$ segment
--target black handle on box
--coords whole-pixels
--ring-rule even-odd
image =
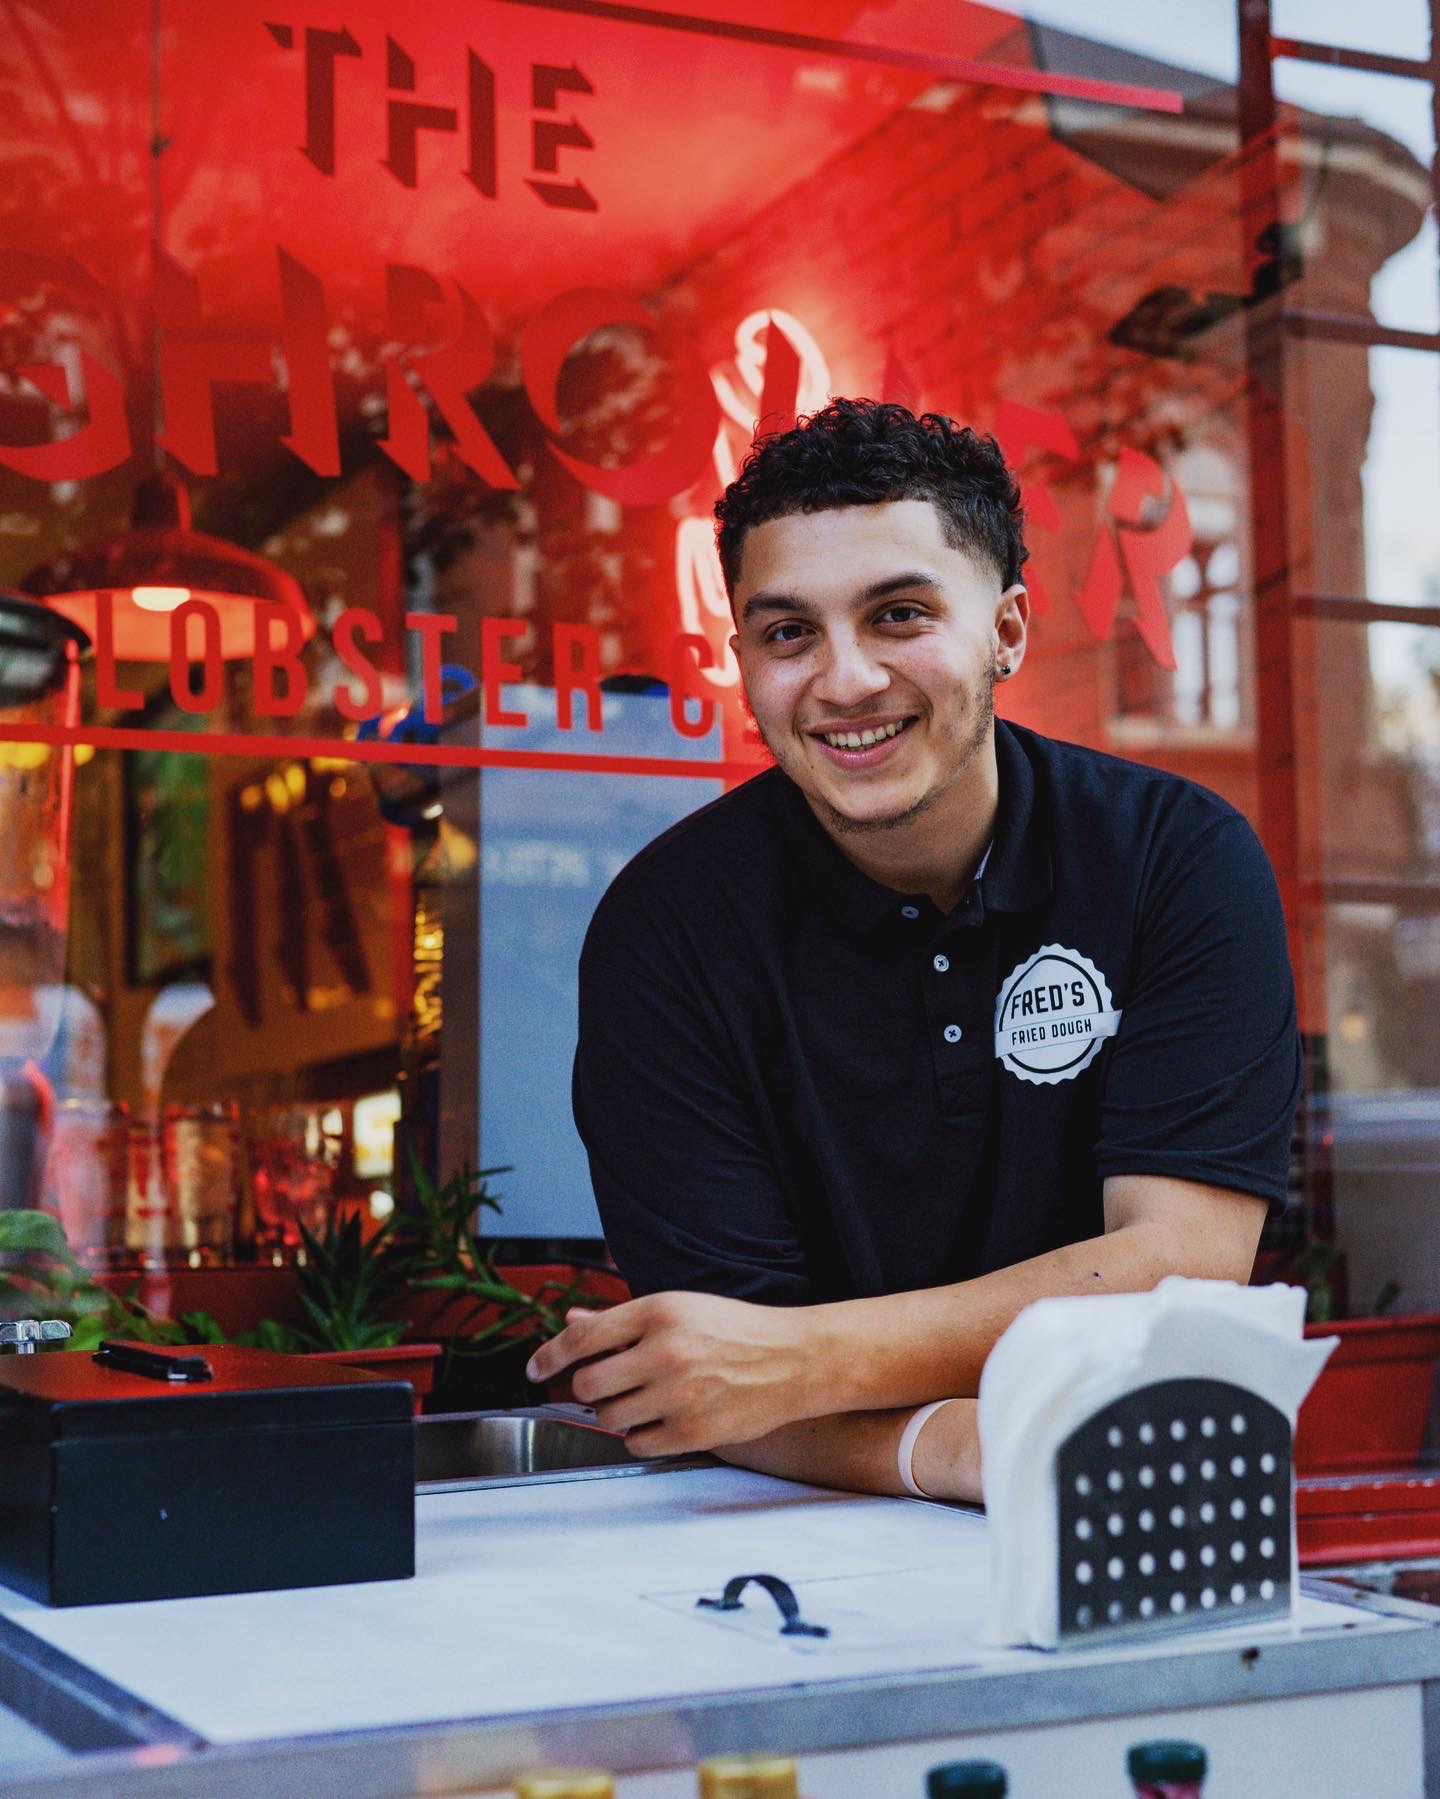
[[[733,1576],[727,1583],[720,1598],[702,1597],[696,1601],[697,1607],[729,1612],[743,1608],[742,1595],[746,1587],[753,1583],[763,1588],[775,1602],[783,1621],[780,1634],[824,1638],[830,1635],[828,1627],[809,1624],[801,1618],[798,1600],[789,1584],[778,1576],[759,1573]]]
[[[151,1349],[139,1344],[105,1340],[92,1357],[96,1363],[122,1371],[168,1382],[202,1382],[213,1379],[213,1371],[209,1363],[200,1354]]]

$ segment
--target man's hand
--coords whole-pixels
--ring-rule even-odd
[[[828,1408],[814,1391],[817,1344],[794,1311],[693,1292],[666,1292],[634,1300],[602,1312],[571,1312],[565,1329],[536,1352],[526,1371],[532,1381],[543,1382],[574,1366],[572,1389],[578,1401],[595,1407],[600,1424],[626,1433],[627,1447],[638,1456],[685,1453],[746,1442]]]

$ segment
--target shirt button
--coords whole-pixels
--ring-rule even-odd
[[[945,1041],[952,1044],[959,1042],[963,1035],[962,1027],[953,1023],[944,1027],[943,1034]]]
[[[943,973],[948,971],[950,965],[948,958],[943,954],[937,954],[933,959],[933,966],[936,972]]]
[[[904,905],[900,910],[903,917],[910,920],[916,919],[920,916],[918,908],[912,905]]]

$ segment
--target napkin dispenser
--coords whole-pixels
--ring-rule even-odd
[[[1056,1463],[1059,1640],[1064,1648],[1091,1641],[1156,1636],[1192,1624],[1243,1624],[1285,1618],[1291,1613],[1292,1533],[1291,1428],[1285,1415],[1251,1390],[1214,1379],[1184,1378],[1152,1383],[1122,1396],[1087,1419],[1060,1445]]]
[[[56,1607],[406,1578],[414,1573],[414,1425],[411,1387],[331,1364],[229,1345],[169,1351],[120,1343],[91,1356],[74,1351],[0,1357],[0,1584]]]
[[[1150,1292],[1044,1299],[1023,1310],[997,1344],[981,1377],[979,1423],[992,1556],[990,1639],[1000,1643],[1071,1648],[1204,1627],[1282,1622],[1292,1614],[1296,1590],[1292,1451],[1293,1419],[1334,1343],[1303,1338],[1304,1291],[1170,1277]]]

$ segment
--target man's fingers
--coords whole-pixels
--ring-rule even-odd
[[[576,1361],[628,1346],[638,1338],[640,1321],[633,1310],[640,1302],[633,1301],[599,1312],[587,1312],[574,1307],[566,1316],[573,1321],[534,1354],[527,1365],[526,1377],[535,1383],[553,1379]]]
[[[576,1400],[585,1405],[597,1405],[641,1388],[645,1381],[642,1347],[637,1346],[599,1357],[576,1369],[571,1382],[571,1389]]]
[[[682,1453],[681,1447],[675,1442],[664,1424],[659,1422],[628,1430],[625,1439],[627,1451],[639,1459]]]
[[[658,1412],[655,1396],[650,1390],[641,1388],[628,1391],[613,1398],[602,1400],[595,1407],[598,1422],[608,1430],[630,1432],[639,1427],[658,1425],[664,1422]]]
[[[527,1364],[525,1372],[527,1380],[537,1384],[555,1377],[567,1367],[572,1359],[570,1330],[566,1329],[557,1334],[532,1355]]]

